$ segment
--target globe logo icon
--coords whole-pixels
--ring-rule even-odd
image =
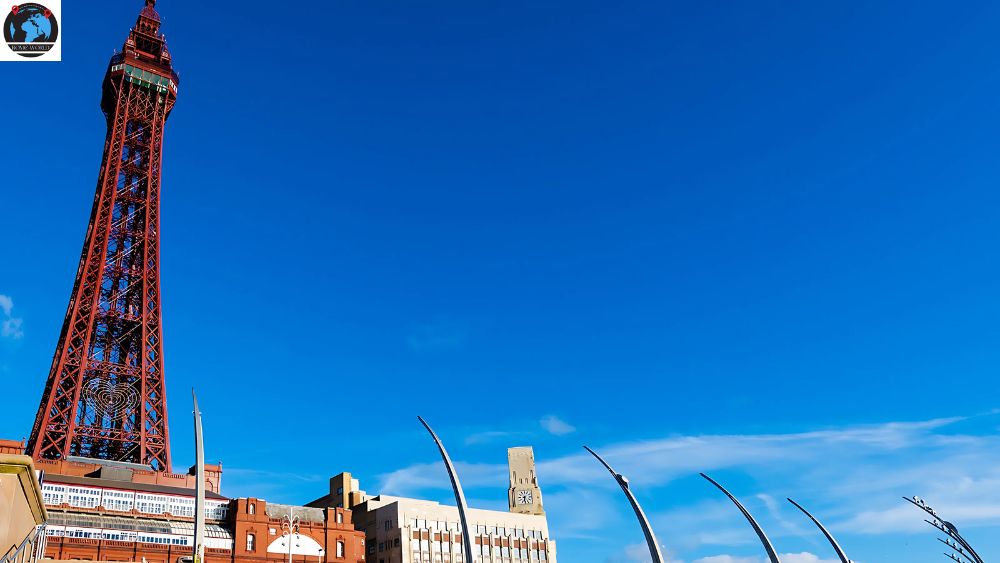
[[[41,4],[35,3],[25,3],[11,7],[3,26],[4,38],[9,48],[20,56],[29,57],[38,57],[49,51],[56,41],[58,34],[58,24],[52,11]]]

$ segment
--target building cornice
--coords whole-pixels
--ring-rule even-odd
[[[7,474],[12,474],[17,476],[28,505],[36,525],[42,525],[48,518],[42,496],[40,484],[36,476],[34,465],[31,458],[25,455],[5,454],[0,454],[0,473]]]

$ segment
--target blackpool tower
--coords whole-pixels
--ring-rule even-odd
[[[160,472],[171,470],[163,366],[159,264],[161,163],[164,126],[176,99],[178,80],[163,36],[159,33],[160,19],[153,0],[147,0],[120,53],[113,55],[104,78],[101,106],[107,121],[107,133],[92,211],[69,304],[26,452],[36,459],[64,459],[73,456],[142,464]]]

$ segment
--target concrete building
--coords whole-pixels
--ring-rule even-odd
[[[367,562],[372,563],[464,563],[458,508],[431,501],[383,495],[369,497],[350,473],[342,473],[330,479],[330,493],[307,504],[316,507],[348,507],[352,510],[356,528],[365,534]],[[509,450],[510,476],[510,512],[470,508],[467,514],[472,532],[473,560],[479,563],[556,563],[556,542],[551,539],[542,507],[541,494],[535,474],[532,448],[514,448]]]
[[[508,449],[508,461],[510,484],[508,492],[509,512],[523,514],[544,515],[541,491],[537,478],[532,447],[516,447]]]
[[[0,561],[7,563],[32,563],[41,557],[44,550],[44,526],[47,516],[43,502],[40,484],[30,457],[8,453],[0,453]],[[9,452],[9,441],[1,440],[0,449]]]
[[[370,498],[352,509],[359,518],[358,525],[363,526],[368,544],[366,554],[368,561],[379,563],[464,563],[462,542],[457,508],[430,501],[381,495]],[[556,562],[556,545],[549,535],[547,522],[544,516],[519,514],[470,508],[467,515],[473,534],[473,561],[486,563]]]

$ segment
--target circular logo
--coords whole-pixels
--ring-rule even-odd
[[[38,57],[49,51],[55,43],[58,35],[58,25],[54,13],[40,3],[25,3],[19,5],[15,5],[10,9],[3,26],[4,38],[9,48],[20,56],[29,57]]]

